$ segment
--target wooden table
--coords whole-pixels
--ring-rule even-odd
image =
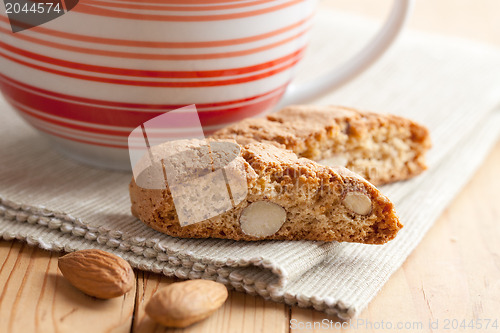
[[[404,331],[426,332],[444,330],[448,319],[449,332],[453,332],[453,318],[470,326],[470,320],[482,319],[482,329],[468,329],[477,332],[484,331],[487,318],[491,329],[495,319],[500,323],[500,208],[499,195],[500,141],[483,165],[463,191],[454,201],[405,263],[393,276],[359,318],[345,324],[352,331],[381,331],[381,327],[403,325]],[[136,271],[137,281],[135,290],[121,298],[105,301],[96,300],[77,291],[64,280],[57,268],[57,259],[60,254],[47,252],[16,241],[0,241],[0,332],[206,332],[274,332],[326,332],[326,328],[300,329],[299,325],[327,320],[333,330],[341,324],[336,318],[316,311],[265,301],[261,298],[232,291],[226,304],[210,318],[185,330],[166,329],[151,322],[144,314],[144,305],[156,290],[171,283],[173,279],[147,272]],[[466,37],[500,45],[500,0],[419,0],[409,26],[418,29]],[[322,4],[381,19],[389,7],[389,0],[327,0]],[[429,320],[434,325],[429,329]]]

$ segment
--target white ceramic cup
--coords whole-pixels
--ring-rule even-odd
[[[134,128],[163,113],[195,103],[205,135],[233,122],[290,104],[306,102],[342,85],[370,66],[389,46],[402,28],[409,11],[411,0],[395,0],[387,22],[369,44],[340,68],[327,70],[317,79],[302,85],[289,84],[308,41],[308,33],[316,4],[315,0],[160,0],[128,1],[82,0],[60,17],[39,26],[13,33],[4,9],[0,15],[0,87],[5,97],[26,121],[50,138],[55,148],[80,161],[97,166],[118,169],[130,169],[126,139]],[[190,129],[174,128],[179,134]]]

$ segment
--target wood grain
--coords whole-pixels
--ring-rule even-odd
[[[471,181],[451,205],[400,269],[395,273],[368,307],[355,321],[344,323],[345,331],[380,332],[374,325],[382,320],[386,323],[410,325],[406,332],[417,332],[443,331],[444,319],[498,319],[500,324],[500,207],[498,203],[500,148],[500,142]],[[164,328],[150,321],[144,312],[144,306],[155,291],[175,281],[160,275],[136,271],[137,289],[120,298],[103,301],[86,296],[65,282],[57,268],[58,253],[52,253],[15,241],[0,241],[0,332],[201,332],[205,333],[242,332],[284,333],[289,332],[326,332],[325,328],[307,329],[290,329],[290,319],[296,323],[321,323],[325,320],[332,325],[342,325],[336,318],[314,310],[297,308],[266,301],[261,298],[231,291],[227,303],[211,317],[184,330]],[[410,27],[494,43],[500,46],[500,0],[418,0]],[[369,1],[365,0],[329,0],[322,2],[322,6],[331,6],[377,19],[384,17],[390,5],[390,0]],[[430,330],[428,323],[439,321],[440,329]],[[485,331],[484,327],[474,332],[499,331],[491,327]]]
[[[110,300],[99,300],[85,295],[69,284],[62,276],[57,267],[58,253],[52,253],[36,248],[31,247],[21,242],[10,242],[0,241],[0,332],[129,332],[132,321],[135,289],[123,297]]]
[[[408,23],[409,28],[433,33],[437,32],[441,34],[452,36],[457,36],[500,45],[500,21],[498,18],[500,11],[500,5],[497,0],[438,0],[416,0],[414,5],[413,12]],[[379,0],[375,1],[361,0],[324,0],[321,5],[324,6],[354,13],[375,19],[383,20],[387,14],[393,1],[394,0]]]
[[[429,320],[443,324],[446,319],[497,319],[500,325],[500,252],[500,209],[497,192],[500,187],[500,179],[497,175],[500,164],[500,142],[471,181],[426,236],[416,250],[393,276],[364,312],[355,321],[343,323],[352,327],[343,331],[377,332],[373,325],[380,322],[409,325],[414,328],[404,331],[432,332],[428,327]],[[311,329],[289,329],[289,322],[320,324],[326,319],[330,325],[342,325],[335,316],[328,316],[321,312],[265,301],[261,298],[232,291],[226,304],[211,317],[186,329],[168,329],[154,323],[144,314],[144,306],[154,292],[176,280],[152,273],[136,271],[137,289],[122,298],[104,301],[85,296],[66,282],[57,270],[57,254],[30,247],[20,242],[0,240],[0,332],[89,332],[171,332],[278,332],[324,332],[325,328]],[[482,332],[499,330],[491,328]]]
[[[208,319],[184,329],[168,329],[154,323],[147,316],[144,311],[144,307],[147,302],[156,291],[178,280],[169,278],[155,274],[146,272],[138,273],[138,285],[136,299],[136,306],[135,317],[133,328],[133,332],[184,332],[188,333],[203,332],[236,332],[243,333],[266,332],[287,332],[289,323],[288,312],[284,304],[266,301],[262,298],[236,292],[230,292],[226,303]]]
[[[497,332],[500,328],[500,225],[500,206],[498,202],[500,159],[500,141],[487,160],[464,190],[446,210],[416,249],[388,282],[360,316],[347,325],[352,325],[356,332],[376,332],[381,330],[374,327],[375,323],[390,322],[395,326],[399,323],[410,327],[409,331],[427,332],[438,331],[429,329],[429,321],[438,322],[442,332],[446,319],[466,320],[467,325],[471,320],[488,319],[497,320],[499,327],[476,329],[477,332]],[[291,332],[326,332],[320,326],[323,320],[338,320],[334,317],[313,310],[293,308],[291,319],[298,323],[317,322],[318,329],[292,329]],[[349,328],[341,331],[353,330]]]

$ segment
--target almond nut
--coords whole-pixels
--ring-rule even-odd
[[[258,201],[252,203],[243,210],[240,216],[240,225],[243,232],[249,236],[260,237],[265,237],[273,235],[279,230],[286,220],[287,215],[285,209],[279,205],[268,201]]]
[[[134,273],[128,262],[121,258],[113,254],[97,249],[90,249],[73,252],[59,258],[58,265],[64,277],[75,287],[88,295],[103,299],[107,299],[122,296],[133,288],[135,281]]]
[[[361,215],[367,215],[371,213],[372,209],[372,203],[370,198],[366,194],[359,192],[348,192],[342,201],[343,205],[350,210],[355,213]]]
[[[228,296],[227,288],[222,284],[213,281],[197,279],[199,280],[190,280],[182,282],[174,283],[158,291],[149,301],[146,306],[145,311],[154,321],[166,326],[183,328],[208,317],[224,304]]]

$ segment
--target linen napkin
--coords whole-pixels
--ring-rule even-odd
[[[382,191],[394,202],[404,227],[394,240],[385,245],[371,245],[301,241],[275,241],[245,242],[211,239],[181,239],[170,237],[148,228],[130,214],[128,190],[131,174],[97,169],[78,164],[52,150],[49,143],[20,119],[0,96],[0,236],[7,240],[16,238],[48,250],[68,252],[88,248],[99,248],[120,255],[137,268],[186,279],[203,278],[219,281],[237,290],[288,304],[314,308],[347,319],[359,314],[412,251],[448,204],[473,174],[498,138],[500,124],[500,49],[467,41],[412,32],[406,32],[384,58],[368,71],[347,86],[319,100],[316,104],[340,104],[403,115],[429,126],[434,146],[429,155],[430,168],[422,175],[411,180],[382,187]],[[299,73],[299,80],[305,80],[346,59],[376,30],[377,24],[351,15],[322,10],[317,16],[308,53]]]

